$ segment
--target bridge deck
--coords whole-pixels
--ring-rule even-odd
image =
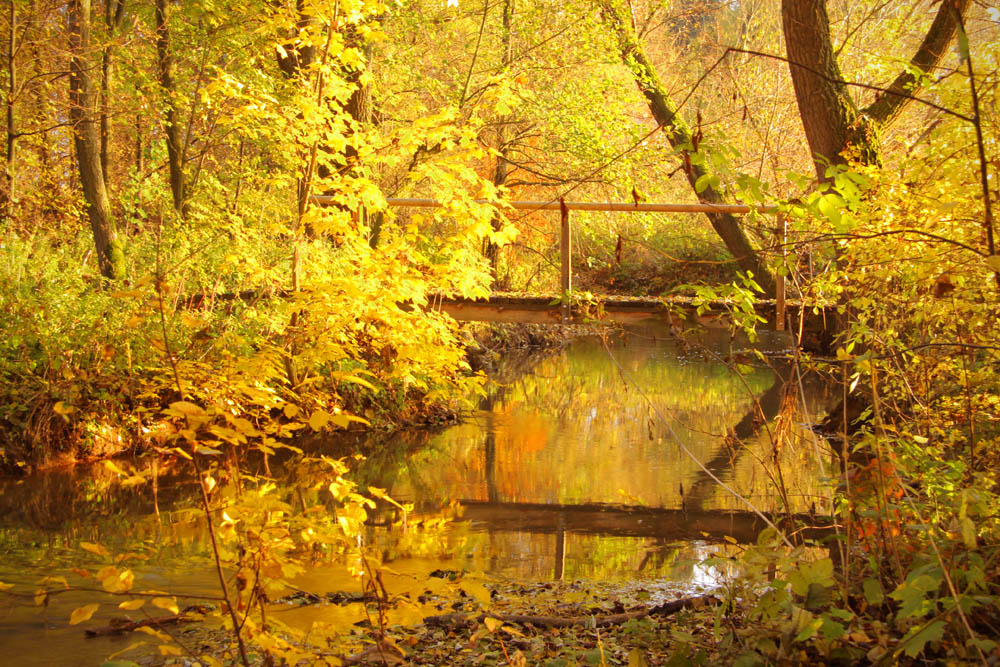
[[[691,297],[671,296],[653,298],[597,297],[591,302],[577,302],[565,306],[557,296],[529,296],[502,294],[495,294],[485,299],[436,298],[429,307],[445,312],[460,321],[510,322],[543,324],[611,322],[629,324],[654,320],[676,325],[694,322],[710,328],[728,328],[731,322],[732,303],[721,301],[705,302],[699,307]],[[796,323],[802,311],[806,314],[806,328],[811,330],[823,328],[823,310],[817,315],[798,301],[786,301],[784,308]],[[770,327],[775,325],[776,301],[763,299],[756,304],[757,314],[764,318]]]
[[[656,322],[678,326],[695,323],[708,328],[729,328],[734,303],[719,300],[698,303],[691,297],[675,295],[659,297],[595,297],[591,300],[564,304],[558,296],[520,295],[499,293],[480,299],[445,297],[432,294],[426,309],[444,312],[460,321],[470,321],[551,324],[598,324],[602,322],[629,324]],[[783,310],[793,329],[798,330],[800,318],[804,317],[803,330],[816,333],[826,329],[833,307],[818,307],[791,299],[780,305],[774,300],[758,300],[755,305],[756,312],[769,328],[787,328],[777,326],[777,313]],[[248,290],[239,293],[197,294],[186,297],[180,301],[180,307],[189,309],[210,308],[214,302],[248,301],[264,298],[289,298],[292,294],[286,290],[267,292]],[[400,308],[412,309],[412,303],[401,303]]]

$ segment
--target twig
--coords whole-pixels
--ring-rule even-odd
[[[973,117],[971,121],[975,128],[979,162],[979,168],[985,215],[983,223],[986,235],[988,255],[992,257],[996,255],[994,240],[993,219],[991,200],[988,182],[988,170],[985,152],[979,101],[971,55],[971,51],[968,46],[968,39],[961,12],[954,8],[959,29],[959,35],[960,39],[964,37],[966,46],[965,52],[961,54],[966,61],[973,108]],[[1000,270],[994,269],[994,275],[998,288],[1000,288]]]

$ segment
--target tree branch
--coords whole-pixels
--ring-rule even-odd
[[[910,61],[910,66],[925,74],[938,65],[958,30],[959,25],[957,17],[964,16],[971,4],[971,0],[941,0],[936,17],[917,52]],[[909,101],[915,99],[911,93],[920,88],[920,80],[909,70],[900,73],[892,83],[879,98],[862,111],[881,125],[891,124]]]
[[[875,91],[881,95],[888,94],[890,89],[880,86],[830,77],[800,62],[795,62],[788,58],[776,54],[734,47],[728,47],[726,52],[742,53],[782,61],[792,66],[806,70],[831,83]],[[901,92],[896,92],[892,95],[903,98],[907,101],[914,101],[959,119],[972,123],[974,119],[970,116],[935,103],[930,100]]]

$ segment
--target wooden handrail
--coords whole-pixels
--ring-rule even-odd
[[[695,204],[620,202],[572,202],[556,200],[544,201],[489,201],[477,198],[476,203],[529,211],[561,211],[560,238],[560,285],[563,299],[572,291],[572,265],[571,261],[572,233],[569,217],[569,210],[634,213],[718,213],[736,215],[744,215],[754,211],[766,214],[779,213],[778,241],[782,248],[783,259],[785,254],[784,240],[787,223],[776,206],[763,206],[751,207],[746,205],[699,203]],[[386,205],[394,207],[437,208],[445,206],[438,200],[422,198],[387,198]],[[777,330],[785,329],[785,288],[783,276],[779,276],[776,285],[777,314],[775,324]],[[309,201],[316,205],[332,205],[341,204],[338,198],[330,195],[312,195]],[[564,307],[563,320],[568,319],[569,309],[568,304]]]

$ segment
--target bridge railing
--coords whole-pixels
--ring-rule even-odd
[[[783,262],[786,256],[785,244],[788,222],[776,207],[751,207],[746,205],[699,203],[695,204],[606,202],[575,202],[560,200],[543,201],[504,201],[504,205],[516,210],[537,211],[560,211],[560,290],[564,295],[572,291],[572,231],[569,212],[573,210],[603,212],[640,213],[725,213],[744,216],[754,210],[760,213],[777,215],[776,242],[781,251]],[[784,275],[778,274],[776,281],[775,302],[776,306],[775,329],[785,330],[786,314],[786,292]],[[444,204],[432,199],[410,198],[390,198],[385,201],[389,206],[407,208],[441,208]],[[315,194],[311,199],[314,204],[327,205],[338,203],[335,197]],[[480,203],[489,203],[485,200],[476,200]]]

